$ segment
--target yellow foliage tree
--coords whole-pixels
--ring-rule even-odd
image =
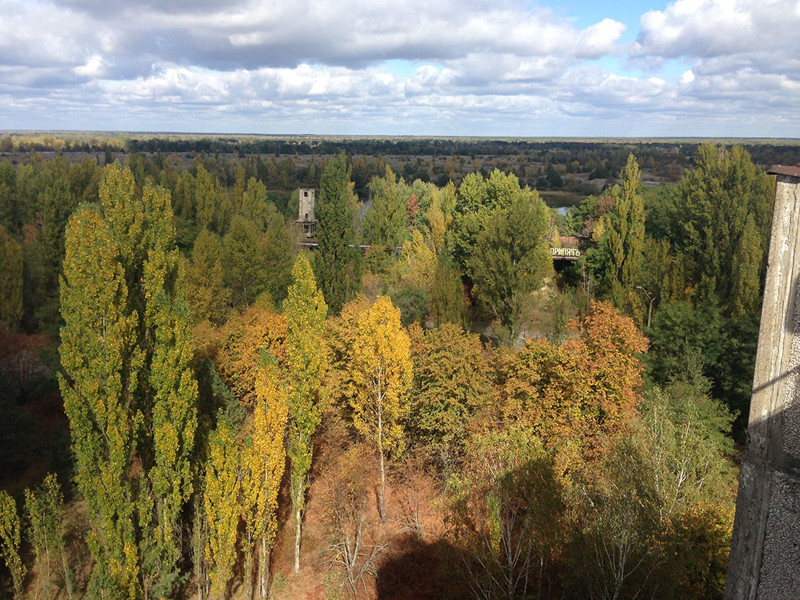
[[[284,442],[288,412],[287,388],[282,381],[275,360],[271,359],[258,369],[258,376],[256,380],[256,398],[252,420],[252,430],[243,454],[242,494],[244,499],[244,515],[246,535],[245,560],[245,581],[248,592],[248,598],[252,598],[253,549],[257,547],[258,557],[258,598],[268,597],[269,559],[277,528],[278,495],[285,465],[286,453]]]
[[[246,309],[242,314],[230,319],[225,326],[215,332],[208,341],[206,351],[210,353],[222,379],[238,399],[247,407],[252,407],[256,399],[256,382],[261,351],[266,351],[276,358],[282,367],[286,361],[286,352],[285,343],[287,332],[287,323],[283,315],[276,314],[270,307],[258,303]]]
[[[323,337],[327,308],[322,292],[318,289],[309,261],[304,255],[299,255],[293,269],[294,282],[288,291],[288,296],[284,304],[287,326],[286,340],[289,384],[289,423],[287,439],[287,450],[291,466],[290,489],[295,519],[295,544],[294,571],[299,572],[299,562],[302,514],[307,483],[307,475],[311,466],[313,455],[312,437],[320,421],[324,390],[322,380],[329,367],[329,358]]]
[[[353,422],[356,429],[377,450],[379,458],[380,484],[379,506],[381,517],[385,520],[385,467],[386,455],[392,453],[401,454],[404,448],[402,419],[407,408],[406,398],[412,381],[412,367],[409,336],[401,326],[400,310],[394,307],[388,297],[382,296],[361,316],[353,353],[351,406],[353,410]]]
[[[233,575],[233,569],[236,559],[236,544],[239,519],[238,497],[240,486],[238,475],[239,459],[235,436],[227,417],[220,412],[217,428],[212,434],[205,474],[204,510],[208,528],[208,536],[205,550],[209,566],[212,598],[224,598],[228,584]]]

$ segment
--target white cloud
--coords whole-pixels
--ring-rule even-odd
[[[794,31],[800,29],[800,2],[773,0],[677,0],[641,16],[635,44],[621,45],[627,25],[608,17],[586,27],[577,27],[560,13],[519,0],[443,0],[439,2],[383,0],[242,0],[221,5],[210,0],[145,0],[135,3],[110,3],[97,0],[0,0],[0,116],[12,127],[24,121],[18,107],[26,106],[25,119],[58,113],[65,118],[113,120],[89,128],[109,128],[133,121],[141,129],[184,127],[198,129],[283,131],[338,127],[405,133],[470,133],[555,134],[564,119],[604,119],[622,124],[682,123],[692,119],[729,124],[755,110],[767,111],[783,124],[792,120],[800,101],[800,54]],[[615,64],[617,57],[654,70],[645,76]],[[681,66],[668,77],[659,67],[677,62]]]

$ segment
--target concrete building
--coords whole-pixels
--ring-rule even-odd
[[[297,223],[302,225],[305,238],[309,239],[316,237],[317,223],[315,216],[315,189],[299,189],[299,211]]]
[[[778,177],[769,255],[746,445],[742,459],[731,552],[725,594],[726,600],[772,600],[800,598],[800,189],[800,168],[777,166],[769,171]]]

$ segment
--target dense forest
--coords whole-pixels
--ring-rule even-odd
[[[0,598],[77,598],[722,598],[732,526],[739,447],[747,418],[775,184],[742,146],[608,143],[546,143],[437,140],[274,141],[146,139],[6,138],[0,168],[0,448]],[[298,219],[300,186],[316,189],[316,237],[308,239]],[[769,162],[797,163],[795,147],[753,145]],[[579,244],[580,260],[553,261],[551,247]],[[550,209],[542,198],[567,187],[572,208]]]

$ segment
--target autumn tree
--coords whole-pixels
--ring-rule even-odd
[[[354,346],[352,368],[353,386],[351,400],[354,427],[378,452],[380,483],[379,508],[382,520],[386,518],[385,494],[386,476],[386,455],[391,454],[401,454],[404,448],[402,421],[407,409],[406,399],[412,380],[412,367],[410,351],[410,339],[400,324],[400,311],[394,307],[388,297],[382,296],[361,316]]]
[[[307,258],[301,254],[296,261],[293,271],[294,280],[284,305],[287,327],[286,339],[289,388],[289,426],[287,438],[287,450],[291,468],[290,487],[295,524],[295,540],[294,571],[299,572],[299,565],[302,519],[307,483],[307,475],[311,466],[313,454],[312,437],[320,421],[323,395],[322,381],[329,364],[324,337],[324,332],[327,308],[322,292],[317,289],[313,272]]]
[[[23,255],[21,246],[7,231],[4,227],[0,224],[0,271],[3,275],[0,281],[0,323],[10,329],[16,329],[22,317],[23,309]]]
[[[604,444],[633,418],[642,380],[643,364],[639,355],[647,349],[647,341],[630,318],[621,316],[609,303],[594,302],[589,315],[571,325],[579,332],[559,346],[545,340],[530,341],[498,376],[503,382],[503,411],[508,422],[532,427],[532,431],[541,439],[546,448],[555,451],[558,472],[574,475],[603,452]]]
[[[208,342],[208,353],[215,357],[215,364],[221,378],[233,394],[243,406],[250,408],[254,406],[256,401],[256,386],[259,376],[259,367],[263,353],[267,352],[274,357],[283,368],[286,363],[286,347],[287,325],[285,315],[276,313],[267,300],[260,300],[229,320],[223,327],[213,333]]]
[[[256,382],[256,400],[251,421],[251,432],[242,453],[242,489],[246,540],[245,549],[245,582],[248,592],[248,597],[252,597],[253,549],[257,550],[258,562],[257,597],[263,599],[268,598],[270,552],[276,536],[277,522],[278,495],[284,471],[286,454],[284,443],[288,413],[288,392],[286,383],[282,380],[276,360],[269,355],[265,355],[263,364],[258,370]]]
[[[0,553],[11,575],[15,600],[23,600],[23,582],[27,569],[23,563],[20,556],[21,532],[21,524],[15,501],[5,490],[0,490]]]
[[[238,500],[240,481],[238,477],[239,455],[235,433],[226,415],[220,411],[217,425],[210,438],[209,454],[205,470],[203,508],[207,526],[208,535],[205,551],[209,567],[211,598],[222,599],[227,597],[227,588],[233,576],[233,569],[236,559],[236,543],[240,512]]]
[[[448,231],[452,228],[454,217],[454,211],[456,204],[456,192],[454,184],[450,182],[447,186],[435,189],[432,195],[430,204],[425,214],[425,220],[421,227],[425,232],[428,243],[439,258],[448,251]]]
[[[315,276],[332,314],[336,315],[340,312],[344,303],[353,296],[357,288],[358,276],[358,250],[351,247],[355,242],[353,227],[355,213],[356,199],[353,194],[347,159],[344,153],[340,153],[330,161],[322,174],[320,182],[320,193],[315,211],[318,221],[318,250],[314,263]]]
[[[351,598],[358,598],[361,590],[367,590],[367,577],[376,577],[381,559],[387,546],[380,542],[380,531],[368,506],[371,484],[370,470],[375,468],[368,464],[370,449],[361,444],[356,444],[338,455],[334,463],[330,465],[327,471],[332,480],[323,497],[326,522],[330,539],[329,545],[333,564],[340,568],[343,574],[343,583]]]
[[[178,285],[178,254],[174,247],[174,233],[169,195],[161,188],[149,185],[139,194],[131,172],[113,164],[105,170],[100,189],[100,206],[83,206],[71,219],[67,232],[61,302],[63,319],[60,353],[64,374],[59,381],[71,430],[78,486],[87,502],[90,525],[88,544],[95,560],[91,586],[113,596],[134,598],[150,592],[167,595],[177,582],[179,515],[192,490],[188,465],[196,424],[196,386],[191,365],[192,349],[188,315]]]

